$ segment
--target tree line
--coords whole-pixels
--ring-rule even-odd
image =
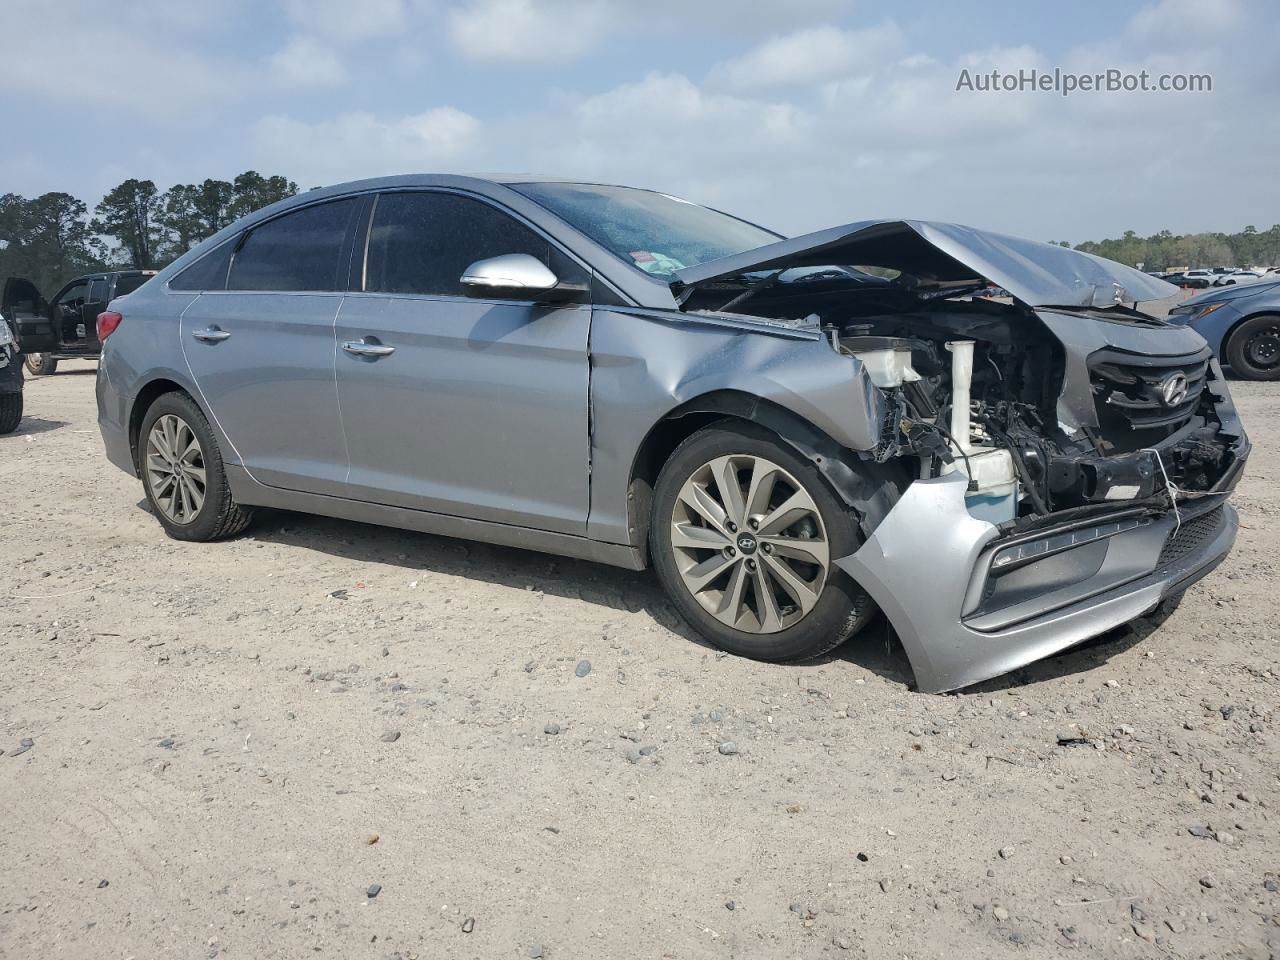
[[[161,192],[152,180],[128,179],[108,192],[90,213],[87,203],[65,192],[51,192],[29,199],[13,193],[0,194],[0,278],[19,276],[30,278],[49,297],[66,281],[82,273],[119,268],[159,269],[245,214],[299,192],[297,184],[280,175],[265,176],[248,170],[230,181],[207,179],[200,183],[176,184]]]
[[[158,269],[245,214],[298,192],[297,184],[280,175],[264,176],[250,169],[230,181],[207,179],[200,183],[176,184],[161,192],[151,180],[128,179],[108,192],[90,213],[87,203],[67,193],[52,192],[30,199],[11,193],[0,195],[0,277],[26,276],[48,295],[76,275],[103,269],[131,268]],[[1145,238],[1130,229],[1119,238],[1082,242],[1073,248],[1151,271],[1178,268],[1269,266],[1280,264],[1280,227],[1280,223],[1263,232],[1251,225],[1236,233],[1202,233],[1178,235],[1166,230]]]
[[[1265,267],[1280,265],[1280,223],[1262,232],[1251,224],[1235,234],[1212,232],[1178,235],[1166,230],[1148,237],[1141,237],[1134,230],[1127,231],[1119,238],[1089,241],[1076,245],[1075,249],[1150,271],[1224,266],[1241,267]],[[1062,246],[1069,246],[1068,242],[1058,242]]]

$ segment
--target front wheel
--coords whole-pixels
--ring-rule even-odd
[[[22,392],[0,394],[0,435],[11,433],[16,430],[22,418],[23,412],[23,397]]]
[[[139,466],[148,502],[167,534],[176,539],[190,541],[211,541],[238,534],[249,524],[253,511],[236,503],[232,497],[215,436],[201,410],[187,395],[175,392],[163,395],[155,401],[144,416],[139,436]]]
[[[27,369],[34,375],[51,375],[57,371],[58,361],[51,353],[29,353],[24,356],[24,363]]]
[[[653,565],[670,599],[687,621],[716,646],[735,654],[767,661],[806,660],[830,651],[863,626],[876,611],[872,599],[833,563],[859,546],[857,524],[850,510],[836,498],[817,469],[760,427],[728,421],[697,432],[676,449],[660,474],[655,490],[650,530],[650,549]]]
[[[1280,315],[1264,315],[1251,318],[1235,329],[1228,338],[1224,352],[1228,363],[1235,374],[1245,379],[1270,381],[1280,379]]]

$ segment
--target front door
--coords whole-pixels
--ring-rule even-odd
[[[11,323],[21,351],[28,354],[52,352],[58,348],[58,341],[49,314],[49,307],[34,284],[25,278],[12,277],[5,280],[0,308],[0,314]]]
[[[466,267],[476,260],[509,253],[530,253],[549,265],[563,280],[586,281],[588,272],[530,227],[483,200],[446,192],[419,191],[378,195],[365,251],[357,251],[355,277],[364,277],[363,292],[349,293],[337,318],[337,384],[350,461],[350,496],[372,502],[559,532],[584,535],[589,504],[588,342],[590,307],[583,305],[561,307],[463,297],[459,281]]]
[[[350,237],[361,200],[347,198],[302,208],[270,220],[249,232],[233,255],[225,290],[206,290],[182,313],[180,341],[191,373],[206,404],[240,461],[255,479],[272,487],[326,494],[343,494],[347,464],[334,380],[334,324],[347,282]],[[201,277],[202,260],[187,269]],[[180,273],[173,285],[183,289],[185,281]]]

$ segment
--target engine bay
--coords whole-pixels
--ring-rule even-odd
[[[1009,529],[1140,505],[1156,510],[1210,493],[1233,464],[1231,423],[1224,424],[1220,407],[1235,415],[1207,348],[1167,355],[1106,347],[1068,360],[1076,345],[1065,344],[1038,310],[984,296],[972,288],[913,291],[892,283],[864,283],[854,296],[837,278],[829,275],[759,291],[746,303],[740,294],[729,310],[818,326],[835,351],[859,359],[888,404],[879,444],[866,455],[880,463],[907,457],[918,459],[920,479],[960,470],[969,476],[967,503],[973,515]],[[1132,308],[1056,311],[1059,320],[1117,328],[1116,342],[1132,331],[1147,344],[1173,328]],[[1071,376],[1088,381],[1067,389]]]

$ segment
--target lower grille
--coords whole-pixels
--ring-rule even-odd
[[[1225,522],[1224,508],[1220,506],[1182,523],[1167,539],[1157,562],[1157,567],[1161,568],[1176,562],[1199,549],[1212,540],[1221,530]]]

